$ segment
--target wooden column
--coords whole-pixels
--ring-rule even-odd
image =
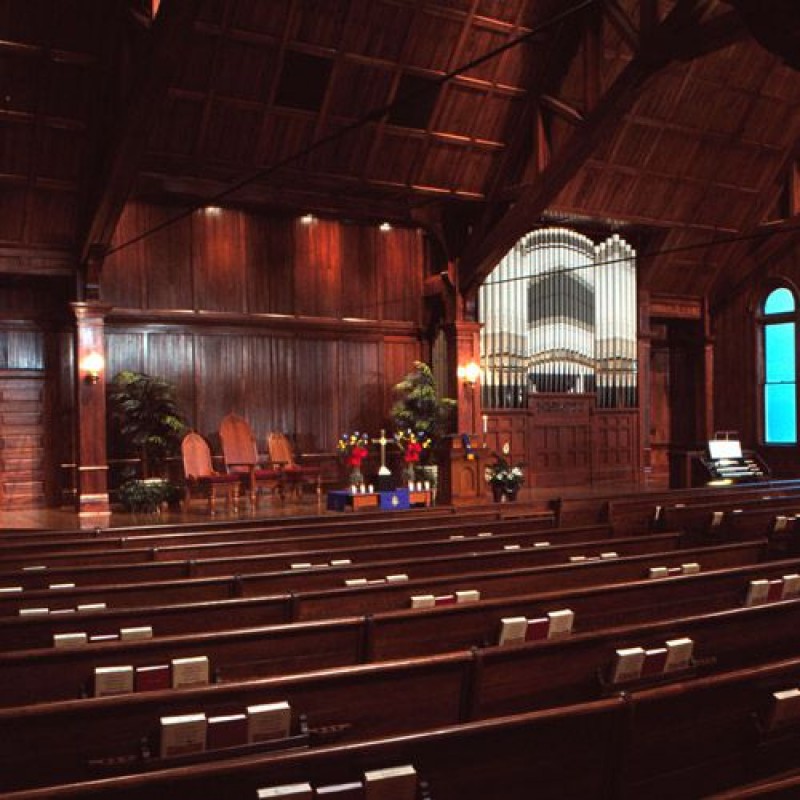
[[[109,513],[108,472],[106,441],[105,362],[104,320],[111,307],[96,301],[71,303],[76,322],[75,339],[75,404],[77,419],[77,511],[82,514]]]
[[[485,459],[484,438],[482,430],[482,412],[480,378],[470,385],[458,377],[458,368],[472,362],[478,364],[480,360],[480,323],[462,320],[446,324],[443,328],[447,342],[448,372],[450,379],[449,393],[455,394],[457,402],[456,435],[449,440],[448,445],[441,454],[440,461],[444,474],[440,476],[440,499],[444,502],[455,502],[481,499],[487,491],[483,475],[483,463]],[[462,434],[469,434],[472,452],[465,449]]]

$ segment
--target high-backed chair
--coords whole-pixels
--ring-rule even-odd
[[[301,495],[304,484],[314,485],[318,494],[321,490],[321,470],[320,466],[301,464],[297,462],[292,444],[285,434],[277,432],[271,432],[267,438],[267,445],[272,464],[279,467],[282,471],[287,485],[294,494]]]
[[[188,504],[193,494],[199,494],[208,499],[209,512],[214,514],[217,499],[220,495],[225,498],[226,505],[232,505],[236,510],[241,482],[238,475],[215,472],[210,449],[204,438],[197,433],[192,431],[185,436],[181,443],[181,447],[185,480],[185,500]]]
[[[258,493],[262,490],[269,490],[283,498],[283,476],[279,469],[261,466],[255,437],[248,422],[243,418],[235,414],[228,414],[221,422],[219,431],[226,468],[229,473],[239,476],[247,492],[253,508],[256,504]]]

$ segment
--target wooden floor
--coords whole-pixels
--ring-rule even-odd
[[[330,511],[326,509],[325,497],[309,493],[300,498],[281,500],[269,498],[261,502],[254,512],[244,503],[238,512],[228,512],[222,503],[218,506],[217,513],[211,518],[205,501],[195,500],[184,510],[172,510],[151,514],[131,514],[115,508],[110,515],[80,515],[71,507],[0,511],[0,529],[64,529],[121,527],[125,526],[200,522],[210,520],[247,519],[320,515],[341,515],[341,512]],[[523,504],[534,502],[538,505],[559,497],[602,497],[614,494],[646,489],[632,485],[615,485],[611,491],[608,486],[599,487],[551,487],[544,489],[525,487],[520,491],[519,502]],[[491,497],[487,490],[485,497],[476,503],[491,503]]]

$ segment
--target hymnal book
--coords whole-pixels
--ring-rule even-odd
[[[206,743],[208,749],[216,749],[239,746],[247,743],[247,733],[248,727],[247,716],[243,713],[232,714],[208,717]]]
[[[289,564],[291,569],[298,569],[309,568],[312,566],[311,562],[297,562]]]
[[[456,603],[460,604],[476,602],[480,601],[481,595],[480,590],[462,590],[455,592]]]
[[[573,611],[569,609],[563,609],[547,613],[549,624],[548,639],[555,639],[567,637],[571,634],[575,616]]]
[[[669,567],[668,570],[668,574],[669,576],[673,576],[682,574],[682,568],[680,567]]]
[[[72,614],[77,612],[74,608],[66,607],[68,608],[54,609],[50,611],[50,615],[57,615]]]
[[[783,576],[783,599],[793,599],[800,595],[800,575],[794,574],[795,573]]]
[[[766,723],[767,728],[771,729],[778,726],[797,721],[800,716],[800,688],[792,688],[785,690],[779,691],[772,693],[772,704],[767,716]]]
[[[364,586],[368,584],[368,580],[365,578],[357,578],[353,579],[345,579],[345,587],[351,587]]]
[[[611,677],[611,682],[616,683],[633,680],[640,678],[642,673],[645,657],[645,650],[639,647],[616,649],[615,660],[612,668]]]
[[[749,582],[748,591],[745,602],[745,606],[752,606],[766,602],[769,590],[769,582],[764,579],[759,580],[753,580]]]
[[[434,606],[439,606],[452,605],[456,603],[456,599],[455,594],[447,594],[435,596],[434,601]]]
[[[538,618],[528,619],[525,638],[526,641],[534,641],[547,639],[550,628],[550,619],[547,617],[540,617]]]
[[[577,555],[575,556],[570,556],[569,558],[569,562],[572,563],[577,563],[586,561],[586,556],[581,555]]]
[[[290,735],[291,723],[291,707],[287,701],[278,701],[280,702],[247,706],[247,715],[248,722],[247,731],[247,742],[252,743],[274,739],[286,738]]]
[[[352,563],[351,559],[335,559],[330,562],[330,566],[336,567],[337,566],[344,566],[351,565]]]
[[[364,772],[365,800],[415,800],[417,795],[418,781],[416,770],[410,765],[398,767],[368,771]]]
[[[684,575],[696,574],[700,573],[700,567],[699,563],[695,562],[689,562],[681,565],[681,570]]]
[[[713,511],[710,526],[712,528],[718,527],[722,524],[724,516],[724,511]]]
[[[689,668],[691,661],[693,651],[694,643],[692,639],[685,637],[677,639],[666,641],[667,656],[664,668],[665,672],[680,670]]]
[[[344,783],[317,787],[315,791],[315,798],[331,798],[331,800],[364,800],[364,786],[361,781]]]
[[[53,634],[53,646],[56,648],[63,648],[81,646],[88,644],[88,638],[86,632],[76,632],[74,633]]]
[[[645,650],[645,656],[641,673],[642,676],[662,674],[666,665],[667,653],[666,647],[659,647]]]
[[[768,585],[767,602],[773,602],[781,600],[783,595],[783,579],[773,579],[768,581]]]
[[[410,580],[408,574],[396,574],[392,575],[386,575],[386,581],[391,583],[392,582],[401,582]]]
[[[170,666],[166,664],[136,667],[135,672],[135,691],[139,692],[144,691],[155,691],[169,689],[171,686],[171,675]]]
[[[165,717],[161,717],[160,757],[165,758],[187,754],[203,752],[206,748],[207,719],[204,713],[189,714]]]
[[[435,606],[435,599],[434,595],[430,594],[428,595],[421,595],[411,596],[411,608],[427,608]]]
[[[313,796],[313,791],[310,783],[297,783],[270,787],[260,788],[256,791],[258,800],[266,800],[274,798],[292,798],[292,800],[312,800]]]
[[[45,615],[49,614],[49,608],[45,607],[35,607],[33,608],[21,608],[17,611],[19,616],[30,616]]]
[[[484,538],[491,537],[493,536],[493,532],[487,531],[483,531],[485,532],[480,532],[477,534],[477,538]]]
[[[198,656],[194,657],[178,658],[171,660],[172,674],[172,688],[180,688],[188,686],[196,686],[208,684],[209,680],[209,661],[207,656]]]
[[[386,578],[377,578],[373,579],[369,579],[366,581],[367,585],[373,585],[382,584],[386,582]]]
[[[515,644],[525,641],[527,625],[527,618],[523,617],[509,617],[505,618],[501,618],[501,627],[498,644],[503,645]]]
[[[23,566],[22,569],[23,572],[27,572],[42,571],[47,570],[47,565],[32,565],[30,566]]]
[[[95,643],[103,643],[113,641],[119,641],[120,639],[119,634],[97,634],[89,637],[89,642],[94,644]]]
[[[464,535],[450,535],[448,540],[462,540],[466,538]]]
[[[150,639],[153,637],[153,630],[151,626],[136,626],[138,627],[121,628],[119,637],[123,641],[128,641]]]
[[[603,552],[600,554],[600,558],[603,559],[617,558],[619,554],[615,551],[609,551],[607,552]]]
[[[548,541],[542,541],[540,542],[535,542],[533,546],[535,547],[533,548],[545,547],[549,547],[551,543]]]
[[[506,551],[520,550],[521,546],[518,544],[507,544],[509,545],[504,545],[503,549]]]
[[[775,517],[773,528],[774,533],[780,532],[786,529],[787,523],[787,517],[783,515],[779,515]]]
[[[94,697],[100,697],[129,693],[133,691],[134,667],[129,665],[123,666],[96,667],[94,671]]]
[[[50,584],[48,588],[51,590],[68,589],[75,588],[75,583],[57,583],[55,584]]]
[[[91,612],[95,611],[106,610],[107,607],[105,602],[97,602],[99,603],[80,604],[76,607],[78,612]]]
[[[648,577],[652,579],[659,578],[663,578],[668,577],[669,573],[667,567],[650,567],[648,573]]]
[[[655,521],[659,521],[661,517],[662,513],[662,506],[658,505],[656,507],[655,505],[653,520]]]
[[[15,593],[24,591],[22,586],[8,586],[6,587],[0,587],[0,593]]]

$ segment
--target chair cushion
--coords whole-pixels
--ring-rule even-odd
[[[240,476],[236,474],[216,474],[212,475],[206,475],[193,478],[193,480],[200,484],[222,484],[235,483],[240,480]]]

